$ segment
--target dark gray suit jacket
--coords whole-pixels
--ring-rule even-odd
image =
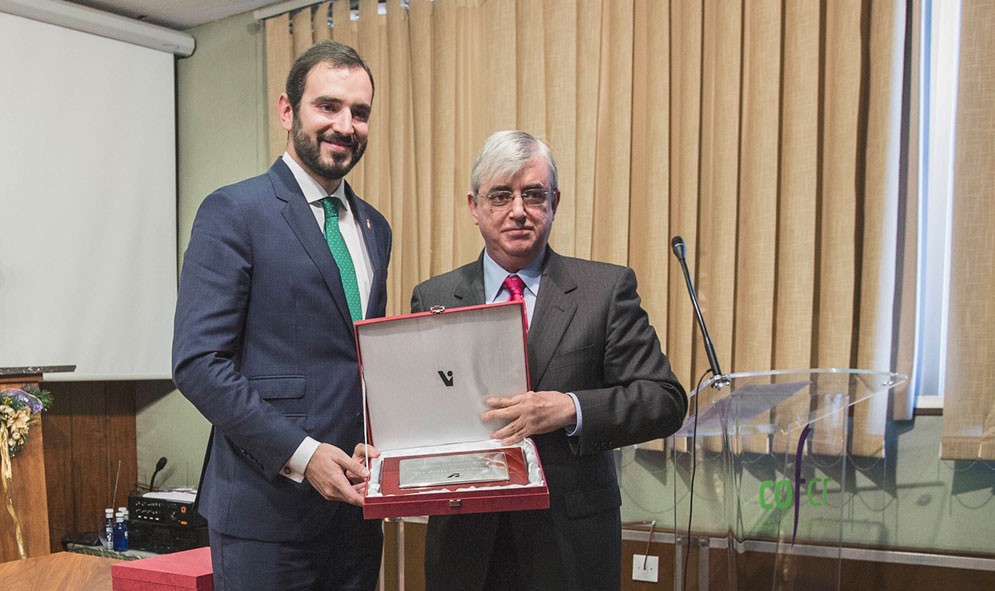
[[[583,424],[581,435],[567,438],[564,429],[535,437],[550,492],[550,510],[507,513],[524,574],[540,589],[617,589],[620,583],[621,538],[619,510],[621,499],[611,449],[667,436],[679,429],[687,409],[687,395],[673,373],[636,292],[636,278],[630,268],[560,256],[547,247],[539,292],[528,336],[531,389],[573,392],[580,402]],[[497,531],[498,513],[429,519],[425,573],[429,591],[481,589]],[[412,312],[424,311],[437,304],[449,308],[484,304],[482,255],[477,261],[417,285],[412,296]]]
[[[214,426],[199,493],[199,508],[213,529],[232,536],[277,542],[310,539],[328,522],[339,504],[324,500],[306,481],[298,484],[278,473],[307,434],[351,453],[356,443],[363,441],[363,407],[353,326],[337,267],[312,212],[289,168],[279,158],[267,173],[215,191],[205,199],[196,216],[179,283],[173,346],[173,375],[176,386]],[[346,193],[356,215],[374,269],[367,317],[385,315],[387,270],[391,246],[391,231],[384,217],[346,186]]]

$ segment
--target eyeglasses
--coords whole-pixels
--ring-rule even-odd
[[[539,188],[525,190],[517,193],[511,191],[501,190],[493,191],[483,196],[493,208],[498,209],[504,208],[510,205],[514,200],[516,194],[521,196],[523,203],[526,207],[537,207],[544,206],[547,202],[548,197],[552,191]]]

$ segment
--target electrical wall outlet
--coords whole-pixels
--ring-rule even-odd
[[[659,572],[659,556],[648,556],[636,554],[633,557],[633,572],[632,577],[634,581],[642,581],[655,583],[658,582]]]

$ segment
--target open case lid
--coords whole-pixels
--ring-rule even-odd
[[[487,440],[503,424],[498,421],[483,423],[479,418],[487,408],[483,401],[489,396],[512,396],[529,391],[525,311],[522,302],[506,303],[448,309],[437,308],[430,312],[357,322],[355,326],[366,410],[366,431],[370,443],[382,451]]]

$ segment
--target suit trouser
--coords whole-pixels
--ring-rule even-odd
[[[361,508],[343,504],[336,511],[328,526],[314,539],[291,542],[272,542],[246,539],[224,534],[209,528],[215,591],[370,591],[376,588],[381,562],[383,539],[381,520],[364,521]]]
[[[425,566],[426,591],[618,591],[621,583],[621,526],[618,508],[574,519],[566,519],[555,526],[551,511],[528,511],[430,518],[426,542]]]

